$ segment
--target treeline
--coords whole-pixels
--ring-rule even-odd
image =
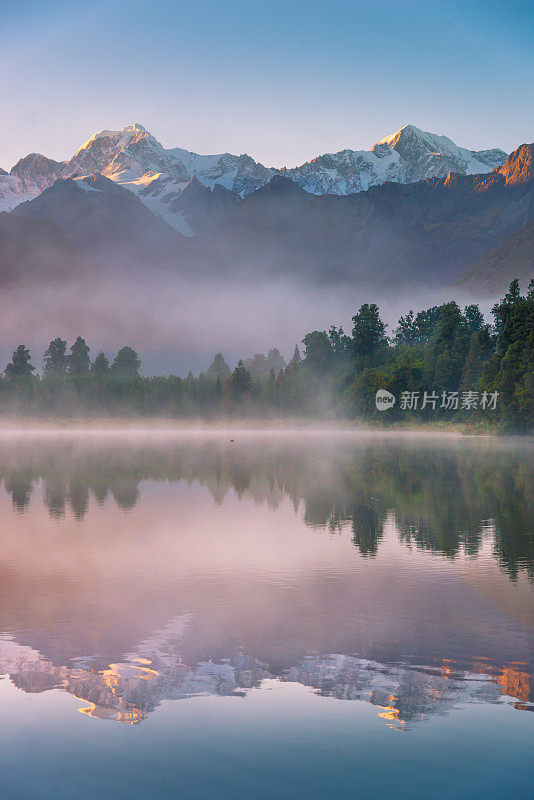
[[[212,419],[222,417],[304,417],[374,419],[384,422],[452,420],[505,431],[528,432],[534,430],[534,279],[523,296],[516,279],[502,299],[492,309],[492,325],[486,322],[477,304],[462,309],[453,301],[401,317],[389,338],[376,304],[364,304],[353,317],[351,334],[338,327],[307,333],[287,365],[277,348],[241,361],[232,371],[220,352],[201,375],[141,377],[139,355],[129,346],[121,348],[111,363],[102,351],[91,362],[89,345],[79,336],[68,351],[66,340],[54,339],[46,350],[42,375],[37,375],[28,347],[18,345],[0,380],[0,399],[4,413],[40,416],[130,415]],[[395,397],[394,405],[379,411],[375,400],[378,389]]]

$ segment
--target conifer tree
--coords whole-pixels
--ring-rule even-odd
[[[127,346],[125,346],[118,351],[111,368],[113,374],[123,377],[130,377],[137,376],[141,362],[135,350]]]
[[[46,377],[60,377],[67,374],[68,369],[67,342],[58,337],[51,341],[44,355],[44,364],[43,375]]]
[[[102,377],[110,374],[110,369],[109,362],[103,351],[100,351],[94,361],[91,367],[91,373],[98,377]]]
[[[68,369],[70,375],[85,375],[89,373],[90,365],[90,360],[89,355],[90,349],[83,338],[79,335],[70,349],[70,353],[68,357]]]
[[[20,344],[13,353],[11,363],[6,366],[5,373],[6,377],[10,379],[14,379],[22,377],[30,377],[35,368],[30,362],[30,351],[22,344]]]

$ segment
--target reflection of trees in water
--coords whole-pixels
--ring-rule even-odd
[[[23,511],[28,507],[33,489],[34,482],[40,477],[30,468],[22,467],[14,470],[5,476],[4,481],[6,490],[12,497],[13,506],[19,511]]]
[[[425,475],[419,489],[402,497],[397,493],[391,495],[401,538],[408,543],[452,557],[456,556],[461,549],[470,556],[479,553],[485,530],[492,529],[494,537],[494,552],[499,562],[515,580],[521,568],[525,568],[530,576],[534,576],[534,469],[531,456],[528,462],[518,458],[511,453],[481,453],[450,454],[446,456],[436,453],[435,457],[420,465],[419,471]],[[415,464],[397,464],[400,471],[413,471]]]
[[[65,513],[67,490],[67,483],[58,476],[53,476],[44,478],[44,503],[48,508],[51,517],[57,519],[63,516]]]
[[[75,517],[79,519],[83,518],[88,508],[89,502],[89,487],[83,476],[78,474],[68,483],[68,500]]]
[[[247,444],[237,445],[215,441],[161,445],[123,444],[108,447],[49,442],[0,447],[0,475],[16,509],[24,512],[41,478],[44,502],[53,518],[62,518],[68,507],[79,520],[86,514],[91,498],[102,505],[110,495],[124,511],[134,507],[140,496],[139,484],[144,480],[198,483],[207,488],[216,503],[221,503],[229,491],[276,509],[284,497],[290,498],[296,510],[302,506],[305,525],[336,532],[349,525],[354,544],[362,556],[376,556],[388,513],[393,512],[401,540],[412,546],[454,558],[462,551],[470,555],[478,554],[486,531],[493,531],[495,558],[514,580],[522,568],[534,577],[534,459],[526,449],[440,446],[410,446],[382,441],[369,445],[301,443],[277,444],[265,440],[259,445]]]
[[[132,509],[136,505],[139,495],[138,483],[134,480],[120,479],[114,482],[114,484],[109,487],[117,504],[121,509],[126,510]]]
[[[355,545],[363,556],[375,556],[378,551],[378,545],[383,536],[383,529],[386,513],[384,509],[375,503],[368,504],[360,503],[352,508],[351,512],[352,534],[352,540]]]
[[[500,565],[507,570],[513,580],[517,579],[520,569],[526,569],[530,577],[534,577],[534,535],[532,531],[532,516],[530,520],[530,528],[511,525],[508,517],[504,516],[497,521],[495,526],[494,553]]]

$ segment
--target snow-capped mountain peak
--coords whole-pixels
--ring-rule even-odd
[[[396,132],[385,137],[377,142],[376,142],[375,146],[384,144],[388,144],[393,150],[396,144],[403,138],[415,138],[428,139],[431,137],[437,139],[442,138],[452,143],[447,137],[436,137],[432,134],[423,131],[417,127],[411,124],[407,124]]]
[[[138,123],[134,123],[119,130],[102,130],[98,131],[91,136],[88,141],[81,145],[73,156],[75,158],[84,151],[88,151],[96,147],[101,149],[105,141],[109,147],[112,142],[117,152],[124,147],[127,147],[130,142],[136,137],[147,133],[145,128]]]
[[[149,134],[143,126],[136,123],[117,131],[103,130],[96,133],[78,149],[68,164],[67,168],[70,173],[77,172],[81,174],[99,172],[103,172],[107,169],[118,154],[134,146],[145,139],[149,141],[152,148],[158,150],[163,150],[162,146]]]
[[[295,168],[267,168],[246,154],[234,155],[229,153],[202,155],[180,148],[167,149],[141,124],[135,123],[118,130],[100,130],[81,146],[69,161],[57,162],[35,153],[21,159],[8,176],[0,173],[0,210],[10,210],[20,203],[37,195],[59,178],[79,177],[100,173],[135,193],[148,208],[187,236],[206,224],[198,224],[198,197],[195,205],[196,225],[188,217],[188,204],[178,200],[193,177],[211,192],[217,187],[231,193],[232,197],[219,194],[214,198],[203,196],[202,207],[217,209],[228,206],[268,183],[276,175],[284,175],[308,192],[316,194],[331,193],[341,195],[359,192],[388,181],[403,183],[444,176],[451,172],[463,174],[485,173],[500,167],[507,158],[502,150],[473,151],[458,146],[447,137],[426,132],[413,125],[407,125],[376,143],[370,151],[346,149],[321,155]]]
[[[459,147],[449,137],[424,131],[410,124],[405,126],[392,135],[386,137],[375,144],[371,151],[387,146],[400,155],[403,169],[398,182],[406,183],[433,177],[444,177],[450,172],[465,174],[485,173],[501,166],[507,156],[502,150],[474,151]]]

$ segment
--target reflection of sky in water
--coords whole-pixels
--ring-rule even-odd
[[[409,790],[411,797],[443,796],[451,776],[439,758],[456,759],[454,781],[472,781],[474,772],[459,762],[471,756],[477,761],[478,789],[469,797],[498,797],[506,766],[506,786],[521,798],[534,732],[531,710],[534,627],[532,571],[532,449],[502,443],[405,440],[346,442],[255,442],[250,438],[234,447],[217,440],[103,447],[62,442],[0,444],[0,467],[5,486],[0,496],[0,671],[10,676],[0,682],[0,726],[10,730],[10,744],[0,759],[0,774],[9,797],[71,796],[74,776],[69,757],[92,773],[78,797],[91,797],[91,787],[108,780],[109,797],[135,797],[155,791],[170,797],[179,775],[187,797],[232,796],[232,786],[255,797],[303,796],[351,796],[350,781],[380,797]],[[131,727],[104,724],[103,719],[142,724],[143,735],[117,732]],[[17,768],[25,752],[32,754],[32,769],[21,775]],[[503,765],[492,763],[499,740]],[[32,780],[47,786],[31,794]],[[394,731],[406,733],[407,739],[390,739]]]
[[[48,692],[32,696],[31,703],[20,701],[16,688],[0,680],[0,702],[9,724],[9,735],[0,752],[0,783],[7,797],[124,798],[230,798],[253,797],[259,800],[302,798],[407,797],[416,799],[462,797],[476,798],[531,797],[532,714],[519,713],[505,706],[479,704],[459,707],[454,715],[430,717],[424,726],[413,727],[406,733],[386,726],[369,703],[346,703],[312,694],[312,690],[297,683],[264,682],[260,689],[250,690],[245,700],[233,697],[195,697],[185,702],[166,702],[140,725],[113,725],[73,712],[81,703],[65,693]]]

